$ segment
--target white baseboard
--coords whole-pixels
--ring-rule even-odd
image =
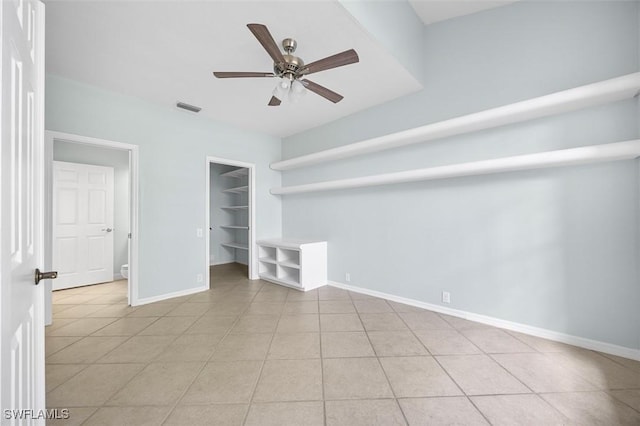
[[[555,341],[583,348],[640,361],[640,349],[635,349],[612,344],[541,328],[465,311],[455,309],[389,294],[373,290],[362,288],[333,281],[329,281],[328,285],[339,288],[388,300],[437,312],[489,325]]]
[[[152,297],[138,299],[132,302],[132,306],[138,306],[156,302],[178,297],[189,295],[197,293],[204,291],[209,290],[209,285],[202,285],[204,286],[183,290],[179,291]]]

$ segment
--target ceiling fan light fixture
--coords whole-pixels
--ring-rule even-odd
[[[289,88],[288,84],[283,84],[283,79],[280,79],[276,85],[272,93],[272,95],[281,100],[285,98],[284,97],[287,93]]]
[[[289,89],[291,85],[290,81],[286,78],[282,78],[280,82],[279,81],[280,86],[283,90],[287,90]]]
[[[303,83],[298,80],[294,80],[296,81],[293,81],[291,91],[299,95],[304,95],[302,94],[306,93],[306,88]]]
[[[292,83],[291,88],[289,91],[289,100],[293,103],[294,103],[298,101],[305,95],[307,90],[303,84],[298,80],[294,80]]]

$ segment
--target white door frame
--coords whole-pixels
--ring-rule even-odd
[[[249,279],[254,280],[258,280],[257,265],[257,261],[255,258],[256,248],[255,227],[256,223],[255,204],[255,164],[215,157],[211,156],[207,156],[206,161],[206,192],[205,213],[206,225],[205,229],[208,233],[210,226],[210,164],[214,163],[243,168],[247,168],[249,172],[248,177],[248,204],[249,226],[248,251],[248,270]],[[205,254],[206,270],[206,277],[205,284],[210,282],[210,234],[206,241],[206,250]]]
[[[52,231],[52,219],[53,147],[56,140],[81,144],[129,151],[129,185],[130,189],[129,198],[129,225],[130,229],[129,252],[128,304],[134,306],[138,303],[138,249],[139,245],[138,236],[139,164],[139,151],[136,145],[54,131],[45,131],[45,266],[46,270],[51,270],[52,264]],[[47,286],[45,290],[46,323],[50,324],[52,320],[51,305],[51,298],[52,284],[47,280]]]

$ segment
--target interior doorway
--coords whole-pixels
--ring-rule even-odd
[[[138,148],[134,145],[51,131],[46,131],[45,137],[45,262],[48,269],[58,268],[61,277],[68,277],[64,287],[70,287],[127,279],[127,305],[136,305],[138,290],[137,246]],[[97,171],[109,169],[113,170],[113,198],[115,198],[113,217],[104,219],[99,217],[102,203],[89,201],[85,207],[81,207],[80,199],[100,196],[107,193],[97,182],[101,175]],[[73,269],[97,269],[85,262],[90,250],[85,244],[94,244],[96,253],[92,261],[96,261],[101,250],[111,250],[109,262],[99,266],[107,270],[98,275],[108,277],[103,280],[84,280]],[[67,222],[71,223],[73,219],[78,223],[86,219],[97,224],[85,224],[89,228],[96,228],[86,243],[72,245],[73,238],[65,239],[61,232],[71,232],[70,227],[58,218],[60,214],[69,216]],[[53,284],[48,280],[45,292],[45,312],[46,324],[52,324],[52,298]],[[66,242],[70,251],[65,257],[60,257],[61,242]],[[62,199],[55,191],[65,188],[66,183],[70,185]],[[74,204],[78,206],[60,210],[61,202]],[[68,182],[60,182],[60,171],[68,176]],[[89,215],[81,210],[92,206],[95,210]],[[72,183],[74,175],[78,176],[79,186]],[[106,237],[110,244],[97,244]],[[91,196],[83,193],[90,193],[91,188],[96,189]],[[109,173],[104,173],[103,178],[108,181]],[[110,195],[105,195],[105,203]]]
[[[217,272],[231,268],[235,270],[246,267],[246,276],[250,279],[257,279],[257,270],[254,257],[255,251],[255,164],[213,157],[207,157],[206,168],[206,211],[205,215],[208,234],[206,241],[206,252],[207,270],[209,274],[208,283],[215,279],[215,275],[211,272],[214,266]]]

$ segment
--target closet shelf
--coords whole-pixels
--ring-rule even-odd
[[[233,210],[248,209],[248,206],[244,205],[240,205],[242,206],[222,206],[219,208],[224,209]]]
[[[629,141],[589,146],[524,155],[508,157],[472,162],[383,174],[284,187],[272,188],[271,193],[275,195],[283,195],[299,193],[353,188],[410,182],[443,179],[449,178],[544,168],[548,168],[632,159],[640,157],[640,139]]]
[[[248,250],[248,246],[247,244],[228,242],[230,243],[221,243],[221,245],[227,247],[237,249]]]
[[[248,175],[248,169],[246,168],[239,168],[241,169],[237,169],[233,170],[220,174],[221,177],[238,178],[240,178]]]
[[[243,193],[248,191],[248,186],[241,186],[239,187],[235,187],[226,189],[221,192],[238,193]]]
[[[399,147],[488,129],[564,113],[635,97],[640,89],[640,72],[623,76],[554,93],[511,104],[418,127],[382,136],[281,161],[270,163],[273,170],[287,170]]]
[[[248,230],[249,228],[248,226],[244,226],[228,225],[220,225],[221,228],[233,229],[237,229]]]

